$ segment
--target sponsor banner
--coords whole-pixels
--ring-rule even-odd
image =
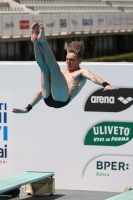
[[[75,14],[75,18],[78,24],[78,26],[75,26],[75,31],[79,32],[77,31],[83,31],[82,22],[82,14]]]
[[[23,15],[22,21],[21,19],[19,22],[20,30],[22,30],[22,34],[25,35],[30,35],[30,29],[32,18],[32,16],[30,15]]]
[[[14,26],[14,22],[12,18],[12,16],[8,15],[3,15],[2,18],[2,36],[11,36],[13,33]]]
[[[114,21],[113,16],[112,14],[107,14],[106,17],[106,30],[113,30],[114,28],[113,23],[114,25],[113,19]]]
[[[69,18],[68,14],[60,14],[60,31],[63,32],[69,32]]]
[[[92,30],[94,31],[98,31],[99,30],[98,21],[99,17],[98,13],[92,13],[92,17],[93,21]]]
[[[56,26],[55,25],[55,21],[51,21],[51,15],[49,14],[45,14],[42,16],[43,26],[44,24],[44,29],[46,34],[51,34],[52,30],[51,32],[52,27]]]
[[[104,184],[104,190],[106,191],[110,191],[110,190],[114,192],[121,191],[121,189],[122,187],[124,192],[125,187],[129,185],[130,186],[132,186],[133,185],[133,181],[131,177],[133,166],[133,155],[129,156],[131,155],[101,155],[103,156],[98,156],[87,163],[85,167],[84,168],[83,173],[84,183],[85,181],[88,185],[89,190],[95,190],[98,188],[100,191],[102,187]],[[115,179],[117,182],[119,179],[119,184],[114,184]],[[94,180],[92,181],[87,181],[89,180]]]
[[[74,14],[69,14],[69,28],[70,32],[75,32],[77,25],[78,27],[78,22]]]
[[[133,14],[132,13],[128,13],[127,16],[127,28],[129,29],[133,29]]]
[[[120,25],[121,30],[127,30],[128,19],[127,14],[128,13],[122,13],[120,14],[121,20],[121,27]]]
[[[32,23],[37,20],[42,21],[43,24],[45,29],[45,33],[47,34],[64,32],[87,31],[111,30],[123,30],[132,29],[133,25],[133,14],[131,13],[116,13],[112,14],[108,13],[109,14],[99,13],[85,13],[81,14],[54,14],[32,15],[1,15],[0,18],[0,35],[4,36],[21,35],[29,35],[29,30]]]
[[[54,25],[51,27],[52,33],[60,33],[60,15],[58,14],[52,14],[52,19],[51,23]]]
[[[88,99],[85,105],[85,111],[89,111],[106,112],[119,112],[128,109],[133,103],[133,88],[120,88],[116,90],[109,90],[105,92],[104,93],[103,89],[98,90],[92,94],[91,95]]]
[[[121,17],[120,13],[115,13],[113,17],[113,24],[114,30],[120,30],[121,26]]]
[[[20,26],[19,26],[21,30],[29,29],[30,28],[30,24],[29,20],[20,20],[19,22]]]
[[[83,30],[86,31],[90,31],[92,26],[93,26],[93,20],[91,16],[91,14],[87,13],[88,14],[84,13],[83,15],[82,22]]]
[[[84,145],[88,145],[103,146],[120,146],[125,144],[131,141],[133,137],[133,122],[103,122],[95,125],[89,130],[86,136],[84,141]]]
[[[0,96],[0,178],[3,178],[9,176],[13,174],[13,149],[12,140],[13,136],[12,127],[13,129],[12,120],[12,104],[13,106],[12,99],[12,95],[10,94],[5,94],[1,93]]]
[[[67,26],[67,19],[60,19],[60,28],[66,28]]]
[[[99,30],[106,30],[106,14],[104,14],[100,13],[99,16],[98,20],[98,24]]]

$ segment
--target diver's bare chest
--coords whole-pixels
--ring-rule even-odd
[[[74,72],[72,73],[62,72],[64,76],[68,83],[69,82],[77,82],[81,80],[81,76],[80,73]]]

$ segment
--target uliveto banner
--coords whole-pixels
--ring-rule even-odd
[[[84,144],[87,145],[105,146],[119,146],[128,143],[133,137],[133,122],[104,122],[97,124],[92,127],[88,132],[85,138]]]

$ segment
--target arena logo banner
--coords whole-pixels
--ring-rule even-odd
[[[133,88],[120,88],[116,90],[111,90],[103,91],[103,89],[98,90],[93,93],[88,99],[85,105],[85,111],[90,111],[107,112],[119,112],[125,110],[130,107],[133,103]]]
[[[131,140],[132,140],[133,136],[133,123],[129,122],[104,122],[97,124],[90,129],[87,134],[84,141],[84,145],[88,145],[103,146],[118,146],[123,145],[127,143]]]
[[[12,95],[8,94],[0,94],[0,173],[0,177],[5,177],[9,175],[12,175],[13,165],[13,155],[12,138],[12,111],[11,113],[12,107]]]

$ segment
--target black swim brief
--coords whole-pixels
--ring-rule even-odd
[[[54,100],[51,94],[48,98],[44,99],[44,103],[45,102],[47,106],[56,108],[60,108],[65,106],[69,103],[70,99],[70,96],[66,102],[58,101]]]

